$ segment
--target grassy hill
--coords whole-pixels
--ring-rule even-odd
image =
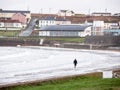
[[[35,83],[27,85],[12,87],[4,89],[5,90],[120,90],[120,78],[114,78],[110,79],[110,78],[105,79],[101,78],[101,75],[103,74],[99,73],[91,73],[93,74],[88,74],[80,76],[77,76],[64,78],[52,80],[40,83]]]

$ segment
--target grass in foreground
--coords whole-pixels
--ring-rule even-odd
[[[18,30],[14,31],[0,31],[0,36],[13,37],[18,35],[20,31],[16,31]]]
[[[19,86],[8,88],[5,90],[120,90],[120,78],[104,79],[101,78],[96,75],[93,74],[92,76],[90,75],[81,76],[66,78],[54,80],[49,81],[40,83],[33,84],[29,85]]]
[[[47,38],[47,40],[54,40],[62,42],[75,42],[73,43],[77,42],[75,43],[80,43],[84,42],[84,38],[76,37],[71,38],[69,37],[70,38],[66,37],[62,37],[60,38]]]

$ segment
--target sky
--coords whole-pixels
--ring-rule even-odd
[[[96,12],[110,12],[114,14],[115,13],[120,13],[120,0],[1,0],[0,4],[0,8],[4,10],[29,10],[33,13],[52,13],[56,14],[59,10],[72,10],[76,13],[91,14],[89,13]]]

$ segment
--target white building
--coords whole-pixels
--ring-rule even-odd
[[[31,14],[30,11],[26,11],[16,10],[4,10],[0,9],[0,18],[12,18],[14,15],[18,13],[23,14],[25,15],[26,21],[28,21],[29,22],[31,18]],[[18,19],[17,19],[18,21],[21,17]]]
[[[119,16],[120,18],[120,13],[116,13],[112,16]]]
[[[71,21],[68,20],[64,18],[60,17],[55,17],[47,16],[49,17],[41,18],[39,21],[39,27],[51,25],[56,25],[67,24],[71,24]]]
[[[95,12],[91,14],[93,15],[91,16],[111,16],[111,13],[107,13],[103,12],[104,13],[100,12]]]
[[[41,27],[39,30],[39,36],[56,37],[80,37],[91,36],[91,26],[76,25],[51,25],[49,26]]]
[[[93,21],[93,22],[92,35],[104,35],[104,21]]]
[[[93,21],[93,23],[92,27],[93,25],[92,30],[92,35],[104,35],[104,30],[111,29],[119,29],[119,24],[116,22],[112,22],[98,21]]]
[[[104,22],[104,29],[118,29],[119,28],[119,24],[116,22]]]
[[[22,29],[22,25],[19,21],[15,20],[0,20],[0,30],[7,30],[5,29],[10,30],[21,30]]]
[[[58,12],[58,16],[74,16],[76,14],[71,10],[59,10]]]
[[[104,34],[106,35],[119,36],[120,36],[120,29],[106,29],[108,30],[104,30]]]

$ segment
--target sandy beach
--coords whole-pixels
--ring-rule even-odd
[[[46,80],[55,78],[68,76],[77,75],[95,72],[100,72],[107,71],[116,70],[120,68],[120,63],[119,57],[120,59],[120,53],[115,51],[91,50],[72,49],[62,48],[44,47],[4,47],[0,47],[1,50],[0,55],[0,87],[6,86],[9,85],[19,84],[23,83]],[[76,58],[78,62],[77,68],[75,69],[73,65],[73,60]]]

